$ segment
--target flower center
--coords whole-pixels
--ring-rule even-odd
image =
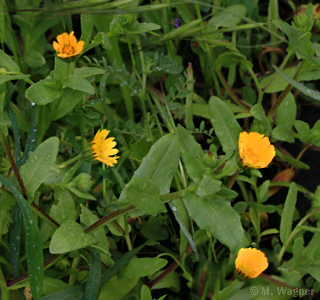
[[[65,46],[63,49],[63,53],[68,54],[66,55],[71,55],[75,53],[75,51],[73,47],[69,45]]]
[[[252,163],[256,165],[257,164],[259,160],[255,152],[252,148],[248,148],[244,150],[244,154],[246,161]]]

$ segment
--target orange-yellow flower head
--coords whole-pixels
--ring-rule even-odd
[[[113,156],[119,152],[119,150],[117,149],[113,149],[116,145],[117,143],[115,142],[113,137],[107,138],[106,138],[108,135],[110,131],[104,129],[101,131],[99,130],[96,134],[92,142],[91,141],[92,145],[91,148],[95,159],[111,167],[115,164],[117,163],[117,159],[119,159],[119,156]]]
[[[239,136],[238,148],[239,150],[239,156],[242,161],[243,166],[259,169],[260,168],[264,168],[268,166],[276,154],[275,151],[274,146],[270,144],[269,138],[263,135],[256,132],[252,132],[248,133],[243,131]]]
[[[238,253],[238,255],[236,259],[235,264],[237,271],[246,277],[250,279],[258,277],[262,272],[268,268],[268,261],[264,253],[261,251],[254,248],[241,248]]]
[[[57,36],[57,38],[58,44],[55,40],[53,43],[53,48],[58,52],[59,52],[58,56],[62,58],[69,58],[77,55],[81,53],[83,49],[85,42],[80,40],[78,43],[74,35],[74,34],[73,30],[68,36],[67,32]]]

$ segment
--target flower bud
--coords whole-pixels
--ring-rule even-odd
[[[203,156],[203,160],[206,165],[211,168],[215,166],[216,164],[216,158],[213,152],[210,151],[206,153]]]
[[[2,68],[0,68],[0,75],[6,75],[7,73],[6,69]]]

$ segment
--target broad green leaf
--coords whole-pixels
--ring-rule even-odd
[[[235,27],[242,19],[246,14],[247,10],[245,6],[240,4],[235,4],[237,5],[232,5],[223,10],[219,11],[209,20],[208,24],[213,25],[217,27]]]
[[[68,88],[82,92],[90,94],[94,94],[95,93],[95,89],[94,88],[90,83],[90,82],[83,78],[75,75],[71,75],[64,81],[63,86],[64,88]]]
[[[68,190],[64,190],[56,189],[54,193],[54,198],[60,202],[57,205],[53,204],[50,210],[50,215],[57,223],[61,224],[67,220],[71,220],[74,221],[77,219],[77,215],[75,206],[74,201]]]
[[[160,258],[155,258],[157,257],[153,258],[135,258],[131,259],[129,263],[123,268],[122,269],[118,277],[119,279],[128,278],[139,278],[150,275],[155,273],[161,269],[167,264],[167,260]]]
[[[179,275],[175,272],[171,272],[166,276],[155,284],[152,288],[153,289],[163,289],[168,288],[178,294],[180,290],[180,279]],[[152,277],[155,278],[161,274],[162,272],[161,270]]]
[[[3,50],[0,50],[0,67],[5,69],[7,71],[12,72],[16,72],[20,73],[20,69],[17,65],[11,58],[11,57],[6,54]]]
[[[84,231],[80,224],[79,224],[74,221],[68,220],[62,224],[54,233],[51,240],[49,249],[51,254],[60,254],[87,247],[95,243],[96,243],[96,239],[88,234],[84,233]]]
[[[271,137],[277,140],[285,141],[291,143],[295,142],[294,141],[294,138],[293,133],[289,126],[288,125],[280,124],[282,125],[277,125],[273,130],[271,134]]]
[[[280,105],[277,110],[276,124],[279,125],[286,125],[291,129],[295,120],[296,120],[297,108],[295,100],[293,94],[290,92],[283,100],[283,101]]]
[[[183,127],[179,125],[176,130],[178,142],[181,150],[185,165],[189,175],[195,182],[199,182],[202,178],[204,173],[205,173],[206,169],[204,162],[202,161],[202,157],[204,153],[201,147],[189,133]]]
[[[180,156],[180,150],[174,134],[167,134],[159,139],[151,148],[147,156],[143,159],[141,164],[139,168],[135,171],[133,176],[131,180],[141,178],[145,178],[149,180],[159,188],[160,195],[165,194],[170,192],[170,187],[172,180],[173,176],[177,169]]]
[[[77,105],[80,103],[83,97],[83,92],[78,91],[68,88],[64,88],[62,92],[62,93],[61,97],[51,104],[52,114],[52,120],[54,121],[59,119],[71,112],[75,107]]]
[[[166,212],[165,204],[161,202],[159,195],[159,190],[158,186],[151,181],[145,178],[138,178],[130,181],[126,187],[125,192],[128,199],[140,210],[145,214],[149,214],[155,216],[162,212]]]
[[[121,299],[134,288],[137,283],[138,283],[139,279],[138,277],[126,278],[118,279],[117,277],[113,277],[101,287],[101,292],[100,292],[98,300],[117,300]]]
[[[42,54],[40,52],[33,50],[29,50],[25,52],[24,57],[25,63],[31,68],[38,68],[44,65],[45,65],[46,61]]]
[[[80,204],[81,210],[80,219],[81,223],[85,224],[88,228],[90,226],[99,220],[99,218],[86,207],[84,205]],[[96,245],[102,248],[107,252],[109,252],[109,244],[107,236],[106,236],[104,228],[100,228],[92,233],[93,237],[97,240],[97,244]]]
[[[96,198],[90,194],[86,192],[81,191],[75,187],[67,185],[66,188],[67,188],[73,193],[79,197],[84,199],[95,200],[96,200]]]
[[[288,82],[282,77],[278,74],[274,73],[265,77],[264,77],[260,83],[261,88],[267,93],[271,93],[280,92],[284,90],[288,84]],[[297,70],[297,67],[291,67],[283,70],[283,72],[289,76],[289,77],[293,77]]]
[[[309,124],[305,122],[300,120],[296,120],[295,122],[294,120],[294,125],[299,135],[299,139],[303,142],[308,143],[311,135],[311,133],[310,129]]]
[[[51,137],[37,147],[35,151],[31,154],[26,163],[21,167],[20,172],[22,178],[27,191],[28,196],[32,199],[36,191],[39,187],[44,181],[46,177],[51,170],[54,165],[58,151],[59,143],[59,139],[56,137]]]
[[[247,68],[251,69],[253,66],[253,64],[249,61],[247,59],[243,54],[236,52],[225,52],[227,53],[220,54],[216,60],[215,63],[215,67],[219,69],[223,68],[221,67],[228,68],[229,68],[238,64],[240,64]]]
[[[55,89],[45,84],[51,82],[48,80],[41,80],[36,83],[35,83],[27,89],[25,95],[29,101],[30,101],[38,105],[44,105],[52,102],[61,96],[63,90],[59,89]]]
[[[54,81],[62,85],[69,75],[72,75],[74,71],[74,62],[67,61],[57,56],[55,56],[55,64],[54,68],[53,77]]]
[[[209,102],[209,108],[210,120],[214,128],[215,132],[219,139],[223,149],[225,153],[228,153],[236,150],[239,147],[237,146],[240,132],[242,131],[240,126],[236,120],[233,114],[227,105],[221,100],[213,95]]]
[[[261,123],[265,129],[266,133],[269,133],[272,129],[271,125],[267,118],[265,114],[265,112],[261,104],[259,103],[258,103],[251,108],[250,112],[253,116],[256,119],[261,122]]]
[[[17,188],[7,179],[0,174],[0,181],[16,198],[22,212],[25,229],[26,250],[27,258],[28,256],[27,263],[29,276],[31,289],[34,298],[38,299],[42,294],[43,284],[44,262],[42,248],[42,246],[39,229],[35,218],[32,212],[31,208]]]
[[[292,231],[293,216],[297,199],[297,190],[296,183],[292,182],[289,189],[287,197],[285,203],[284,209],[282,213],[280,225],[280,238],[283,244],[285,244],[289,237]]]
[[[212,176],[208,175],[205,174],[200,182],[199,186],[197,190],[197,194],[199,197],[203,197],[215,194],[216,193],[220,190],[222,182],[213,178]]]
[[[293,257],[298,263],[303,257],[303,255],[302,255],[304,248],[304,240],[302,236],[295,238],[293,245]]]
[[[91,257],[91,261],[90,270],[87,283],[86,282],[86,287],[85,294],[83,300],[96,300],[98,296],[100,287],[101,267],[101,262],[99,253],[92,252]]]
[[[95,67],[83,67],[79,68],[75,68],[74,73],[75,76],[85,78],[92,76],[98,75],[102,75],[106,73],[107,72],[103,69]]]
[[[210,201],[205,200],[194,195],[187,191],[185,191],[183,199],[190,215],[201,229],[204,229],[208,231],[222,243],[229,247],[235,254],[244,244],[244,231],[242,227],[239,214],[233,209],[228,201],[219,199],[215,200],[211,199]]]

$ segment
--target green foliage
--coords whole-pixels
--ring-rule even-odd
[[[310,155],[320,146],[320,120],[311,124],[303,114],[306,106],[317,107],[320,95],[316,87],[320,78],[319,13],[319,4],[296,6],[296,1],[289,1],[281,11],[278,1],[216,1],[167,1],[163,2],[128,0],[57,1],[3,0],[0,4],[0,279],[1,300],[24,299],[23,289],[30,286],[33,299],[115,300],[192,299],[236,300],[253,298],[252,288],[279,296],[279,286],[287,285],[302,290],[309,288],[320,292],[319,253],[319,189],[309,190],[294,181],[300,169],[310,173],[317,167],[305,164],[304,152]],[[277,154],[267,168],[259,170],[243,166],[239,154],[239,136],[242,131],[257,132],[269,138]],[[235,259],[241,247],[254,247],[264,252],[269,262],[268,275],[245,281],[235,273]],[[61,59],[51,42],[61,40],[60,34],[72,32],[85,43],[81,54]],[[257,143],[261,155],[256,154],[252,143],[243,153],[252,159],[264,159],[263,143]],[[112,167],[100,162],[101,156],[108,161],[112,155],[119,156]],[[311,199],[311,207],[300,201],[301,192]],[[100,128],[109,130],[105,141],[96,133]],[[277,198],[280,187],[288,194],[284,202]],[[60,50],[72,54],[66,39]],[[289,287],[281,297],[285,299],[293,298]]]

